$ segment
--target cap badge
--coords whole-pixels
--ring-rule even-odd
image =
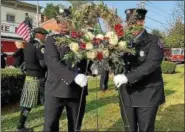
[[[128,10],[127,9],[126,14],[130,14],[130,10]]]
[[[145,55],[144,51],[140,51],[140,55],[141,57],[145,56]]]

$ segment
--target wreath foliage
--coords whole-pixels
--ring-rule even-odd
[[[117,15],[117,11],[113,10],[114,9],[109,8],[103,3],[97,4],[92,3],[83,5],[78,9],[70,8],[70,9],[72,13],[72,23],[73,27],[74,27],[79,30],[80,29],[86,29],[88,27],[92,27],[92,28],[98,23],[98,19],[101,18],[102,18],[105,23],[107,24],[109,29],[113,29],[116,24],[118,24],[122,23],[122,22],[121,18]]]

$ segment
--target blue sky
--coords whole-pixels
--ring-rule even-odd
[[[176,2],[177,1],[148,1],[150,2],[146,2],[145,7],[148,11],[146,19],[145,24],[148,29],[149,33],[151,30],[151,29],[155,29],[164,30],[163,26],[165,25],[165,26],[167,25],[167,21],[171,16],[172,10],[174,9]],[[133,8],[137,7],[137,3],[138,5],[140,1],[105,1],[103,2],[109,6],[107,7],[113,8],[117,8],[118,14],[124,21],[125,19],[125,15],[124,10],[129,8]],[[51,2],[55,4],[59,4],[60,3],[67,6],[69,5],[69,3],[65,1],[39,1],[39,5],[45,7],[47,3],[51,3]],[[34,4],[37,4],[37,1],[24,1],[26,2]]]

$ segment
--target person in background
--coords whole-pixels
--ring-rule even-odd
[[[44,59],[44,50],[43,46],[46,34],[48,34],[48,33],[45,29],[38,27],[33,30],[34,34],[35,34],[35,38],[28,43],[26,45],[24,49],[24,58],[26,66],[26,77],[24,85],[22,92],[20,103],[21,111],[18,124],[17,127],[17,131],[21,132],[30,131],[33,129],[27,128],[25,127],[25,123],[28,116],[30,112],[33,107],[37,106],[38,103],[39,85],[41,85],[40,79],[44,78],[45,77],[46,67]]]
[[[109,74],[109,70],[103,70],[101,71],[100,80],[100,88],[102,91],[106,91],[108,88]]]
[[[2,69],[6,67],[6,60],[7,54],[6,54],[1,51],[1,67]]]
[[[20,41],[16,41],[15,44],[18,50],[12,55],[15,59],[14,67],[19,68],[22,64],[24,61],[24,50],[23,52],[24,48],[24,42]]]

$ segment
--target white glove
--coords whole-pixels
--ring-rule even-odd
[[[91,69],[92,73],[92,75],[98,75],[99,73],[99,67],[98,63],[93,63],[90,69]]]
[[[78,74],[75,78],[74,80],[76,84],[77,84],[81,87],[83,87],[87,86],[88,81],[88,77],[86,75],[82,74]]]
[[[123,74],[119,74],[115,76],[114,76],[113,80],[115,85],[116,85],[117,89],[118,88],[123,84],[126,84],[128,81],[127,77]]]

